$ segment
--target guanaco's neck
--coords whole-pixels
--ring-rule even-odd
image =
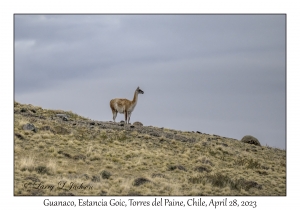
[[[136,105],[136,104],[138,100],[138,91],[135,91],[134,96],[132,103],[132,104]]]

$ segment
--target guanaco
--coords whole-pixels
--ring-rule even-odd
[[[117,115],[117,113],[125,114],[125,123],[129,123],[131,115],[137,103],[138,99],[138,94],[144,94],[144,90],[143,92],[138,86],[134,93],[134,97],[132,101],[131,101],[127,99],[116,98],[111,100],[110,103],[110,107],[112,111],[113,115],[113,120],[115,123],[115,119]]]

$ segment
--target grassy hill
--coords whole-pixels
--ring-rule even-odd
[[[49,110],[31,105],[26,105],[14,102],[14,195],[195,195],[250,195],[257,196],[286,195],[286,151],[266,146],[258,146],[247,144],[235,139],[197,132],[175,130],[150,126],[131,126],[118,123],[94,121],[80,116],[69,111],[55,110]]]

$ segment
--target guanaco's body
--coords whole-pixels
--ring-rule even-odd
[[[116,98],[111,100],[110,103],[110,107],[112,111],[113,115],[113,120],[115,123],[115,119],[117,115],[117,113],[120,113],[125,114],[125,123],[129,123],[131,115],[137,103],[138,99],[138,94],[144,94],[144,92],[138,87],[135,91],[133,100],[131,101],[127,99]]]

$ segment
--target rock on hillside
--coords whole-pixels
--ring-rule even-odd
[[[244,136],[241,140],[241,142],[242,142],[255,145],[260,146],[261,146],[261,145],[258,139],[250,135],[248,135]]]

